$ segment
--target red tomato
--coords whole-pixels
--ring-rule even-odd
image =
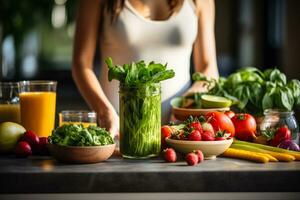
[[[285,126],[278,128],[278,130],[276,132],[274,137],[271,141],[271,145],[274,146],[278,146],[282,141],[286,140],[290,140],[291,138],[291,131]]]
[[[235,116],[235,113],[234,112],[230,110],[231,111],[226,111],[225,113],[230,119]]]
[[[162,126],[161,129],[161,144],[162,148],[165,148],[166,147],[166,143],[165,138],[170,137],[172,133],[172,130],[170,126],[164,125],[166,126]]]
[[[189,127],[195,129],[193,130],[198,130],[202,135],[203,131],[203,130],[200,122],[196,121],[192,122],[189,126]]]
[[[231,120],[228,116],[223,113],[219,112],[210,112],[205,115],[205,116],[207,120],[213,127],[215,131],[216,132],[220,130],[223,131],[225,130],[226,132],[231,134],[230,138],[231,137],[234,137],[235,133],[235,129],[233,124]]]
[[[231,119],[235,127],[235,137],[240,140],[247,141],[251,141],[255,138],[256,126],[257,128],[255,119],[252,115],[248,114],[237,114]]]

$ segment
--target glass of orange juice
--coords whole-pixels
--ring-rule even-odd
[[[20,109],[19,98],[18,83],[14,82],[0,82],[0,123],[5,122],[11,122],[20,123]]]
[[[94,112],[87,111],[81,110],[75,111],[77,110],[67,110],[59,113],[59,126],[61,126],[65,124],[81,124],[85,127],[87,127],[91,125],[97,126],[97,114]]]
[[[21,123],[25,128],[27,130],[31,130],[35,132],[39,137],[48,137],[51,133],[54,128],[55,120],[56,98],[56,93],[57,81],[20,81],[19,84],[20,108],[21,110]]]

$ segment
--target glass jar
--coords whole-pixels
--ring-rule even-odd
[[[294,112],[292,111],[288,111],[277,109],[268,109],[264,111],[264,117],[260,125],[260,130],[265,130],[271,128],[278,128],[286,125],[291,132],[292,136],[292,140],[294,140],[298,145],[299,143],[299,130],[297,122],[294,116]]]
[[[3,122],[11,122],[20,123],[20,107],[19,100],[18,83],[14,82],[0,82],[0,123]]]
[[[82,110],[68,110],[64,111],[61,111],[59,114],[59,126],[61,126],[65,124],[81,124],[85,127],[87,127],[91,125],[97,126],[97,114],[94,112]]]
[[[159,83],[154,83],[152,84],[147,84],[141,85],[137,87],[128,87],[120,85],[119,97],[120,109],[120,152],[124,158],[143,159],[158,156],[160,152],[161,146],[161,135],[160,131],[161,121],[161,87]]]

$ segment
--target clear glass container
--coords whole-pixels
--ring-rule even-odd
[[[46,137],[50,136],[54,128],[55,122],[56,100],[56,91],[57,81],[37,80],[35,81],[23,81],[19,82],[20,110],[21,108],[21,123],[25,128],[27,130],[31,130],[35,132],[39,137]]]
[[[268,109],[264,111],[264,117],[260,125],[260,130],[265,130],[271,128],[278,128],[283,126],[287,126],[291,132],[292,136],[292,138],[298,145],[299,143],[299,129],[298,124],[295,118],[294,113],[293,111],[288,111],[277,109]]]
[[[120,152],[124,158],[141,159],[158,156],[160,152],[161,146],[161,135],[160,131],[161,121],[161,87],[159,83],[149,84],[141,85],[138,87],[126,87],[120,84],[120,95],[119,99],[120,107]]]
[[[20,117],[20,109],[19,98],[18,83],[14,82],[0,82],[0,123],[3,122],[12,122],[19,123],[21,122]]]
[[[91,125],[97,126],[97,114],[94,112],[82,110],[68,110],[64,111],[61,111],[59,114],[59,126],[61,126],[65,124],[81,124],[85,127],[87,127]]]

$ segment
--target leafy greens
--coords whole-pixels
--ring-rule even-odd
[[[90,126],[86,128],[82,126],[84,125],[78,124],[66,124],[60,127],[59,127],[54,130],[51,136],[49,136],[49,143],[51,144],[55,144],[65,146],[99,146],[103,145],[114,144],[114,141],[109,132],[102,128],[95,126]]]
[[[283,109],[290,111],[296,107],[300,108],[300,81],[295,79],[288,82],[285,74],[276,69],[268,69],[263,72],[256,68],[252,67],[246,67],[232,74],[228,78],[210,79],[200,73],[193,73],[193,80],[198,81],[203,81],[207,82],[208,92],[210,94],[221,96],[231,99],[236,104],[238,108],[244,111],[259,115],[263,114],[263,110],[272,108]]]
[[[108,73],[108,77],[109,81],[113,80],[114,79],[118,80],[123,84],[126,86],[137,86],[142,84],[151,83],[157,83],[164,80],[169,79],[175,76],[175,72],[172,70],[166,70],[167,64],[163,65],[159,63],[151,62],[147,65],[146,65],[144,61],[134,62],[131,64],[124,64],[123,66],[117,65],[113,65],[113,62],[111,57],[106,58],[106,63],[109,69]]]

